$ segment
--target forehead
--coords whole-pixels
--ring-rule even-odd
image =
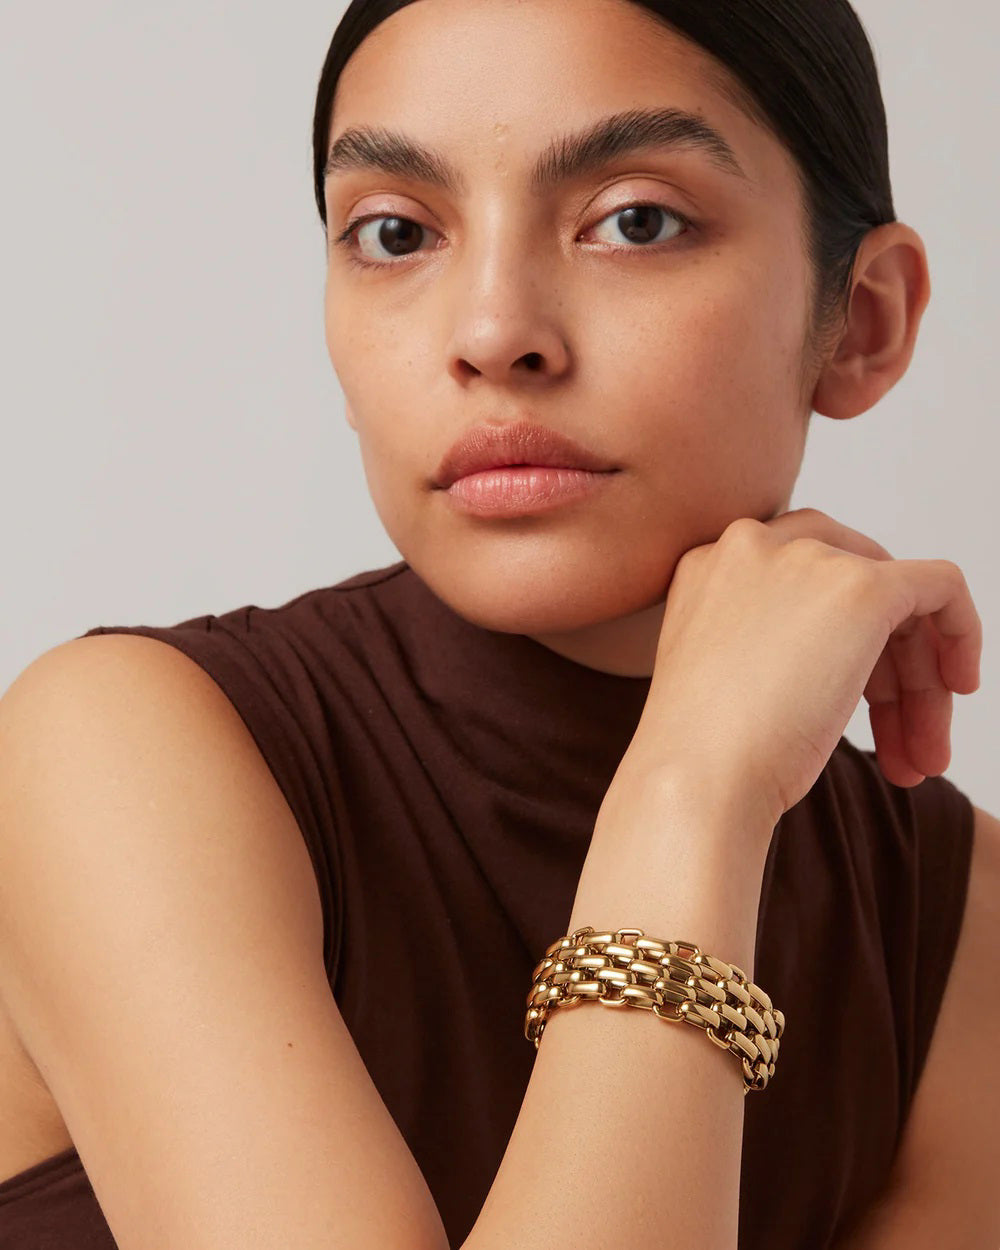
[[[630,0],[416,0],[380,24],[356,50],[341,73],[327,146],[360,127],[406,135],[446,157],[452,190],[464,169],[488,160],[488,168],[517,171],[537,189],[558,162],[556,137],[579,133],[602,118],[629,113],[673,113],[665,128],[679,137],[698,138],[689,120],[685,137],[683,116],[702,121],[702,157],[743,168],[746,191],[792,174],[790,156],[772,134],[740,106],[736,82],[716,59]]]

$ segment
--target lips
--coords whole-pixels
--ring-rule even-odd
[[[514,465],[532,465],[602,472],[615,471],[618,466],[584,448],[571,439],[549,428],[526,420],[501,425],[484,423],[470,430],[451,447],[441,462],[433,483],[436,489],[446,489],[458,479],[478,472]]]

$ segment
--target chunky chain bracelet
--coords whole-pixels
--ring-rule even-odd
[[[784,1014],[772,1006],[771,998],[738,967],[703,953],[697,945],[682,941],[662,941],[645,936],[642,929],[632,928],[598,933],[591,927],[581,928],[551,944],[533,972],[524,1035],[538,1048],[550,1011],[594,1000],[609,1006],[627,1005],[652,1011],[665,1021],[689,1023],[703,1030],[714,1044],[733,1053],[741,1061],[745,1094],[765,1089],[774,1072],[785,1021]]]

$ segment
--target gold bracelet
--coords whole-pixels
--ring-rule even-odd
[[[710,1041],[734,1054],[742,1064],[745,1094],[765,1089],[774,1072],[786,1017],[739,967],[704,954],[698,946],[684,941],[661,941],[644,936],[644,930],[633,928],[596,933],[592,927],[581,928],[551,944],[533,972],[524,1034],[538,1048],[550,1010],[595,1000],[609,1006],[627,1005],[652,1011],[662,1019],[671,1022],[684,1021],[705,1031]]]

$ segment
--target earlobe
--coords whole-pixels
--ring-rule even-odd
[[[863,241],[856,258],[848,314],[844,332],[818,378],[813,398],[813,411],[833,419],[849,419],[870,410],[903,376],[912,358],[921,319],[930,297],[930,282],[924,246],[918,234],[903,223],[889,223],[871,230]]]

